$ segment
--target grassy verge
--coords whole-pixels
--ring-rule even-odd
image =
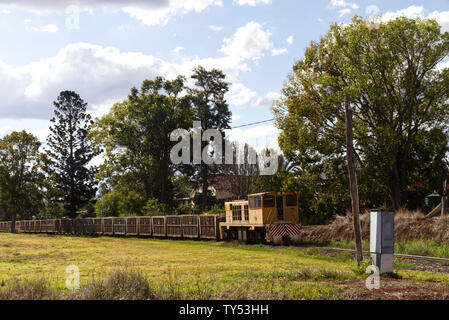
[[[366,279],[366,266],[357,267],[350,254],[339,257],[323,256],[318,248],[274,247],[223,242],[181,241],[149,239],[100,237],[84,237],[8,234],[0,234],[0,299],[179,299],[344,299],[343,287]],[[404,270],[398,272],[401,277],[422,281],[449,284],[449,275]],[[71,265],[78,266],[80,273],[80,290],[68,291],[65,284],[68,275],[65,269]],[[339,247],[338,242],[325,245]],[[350,243],[342,243],[340,247],[349,247]]]
[[[340,298],[340,291],[333,281],[352,281],[362,277],[351,270],[354,264],[302,254],[295,248],[272,248],[258,245],[250,246],[233,243],[124,238],[100,237],[96,238],[82,237],[11,234],[0,234],[0,299],[16,299],[20,297],[27,299],[336,299]],[[68,276],[65,269],[71,265],[78,266],[80,273],[81,289],[73,292],[65,289],[65,282]]]
[[[449,258],[449,244],[439,243],[433,240],[411,240],[409,241],[400,241],[395,244],[395,253],[404,254],[424,256],[444,258]],[[326,247],[346,249],[354,249],[355,245],[353,241],[342,240],[340,241],[327,241],[323,242],[309,241],[301,241],[297,246],[306,247]],[[363,241],[362,246],[364,251],[369,251],[370,246],[368,241]]]

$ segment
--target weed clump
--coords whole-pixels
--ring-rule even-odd
[[[133,271],[117,270],[112,273],[106,280],[101,280],[95,281],[88,285],[81,294],[85,299],[94,300],[153,300],[158,298],[148,281],[141,273]]]

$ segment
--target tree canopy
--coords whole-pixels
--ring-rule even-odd
[[[311,200],[310,207],[320,210],[340,212],[349,206],[345,151],[345,123],[343,102],[345,94],[349,93],[354,114],[354,135],[362,206],[375,208],[383,205],[397,209],[410,203],[409,192],[413,190],[413,185],[429,184],[429,188],[439,189],[448,170],[445,157],[448,150],[447,131],[448,127],[449,69],[442,69],[439,64],[449,56],[449,33],[442,33],[439,24],[433,20],[410,19],[403,17],[389,22],[374,22],[355,17],[351,24],[333,24],[327,33],[320,41],[311,43],[302,59],[296,63],[282,91],[283,96],[274,108],[278,127],[282,130],[279,140],[280,146],[287,158],[300,166],[301,172],[296,183],[306,186]]]

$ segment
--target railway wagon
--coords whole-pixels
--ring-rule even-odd
[[[16,232],[21,233],[22,231],[22,221],[16,221],[15,227],[16,231]]]
[[[57,219],[16,221],[16,228],[19,232],[34,233],[46,233],[53,234],[58,233],[67,234],[90,235],[88,234],[109,235],[146,236],[165,238],[210,239],[220,240],[219,223],[225,220],[218,215],[185,215],[181,216],[164,216],[142,217],[125,217],[85,218],[67,219],[68,218]],[[11,222],[0,222],[0,232],[10,232],[10,228]]]
[[[199,216],[199,237],[202,239],[221,239],[219,231],[219,227],[220,221],[223,219],[218,215],[203,215]]]
[[[182,217],[181,215],[182,231],[183,237],[186,238],[196,239],[200,237],[199,232],[199,216],[193,215],[183,215]]]
[[[152,218],[150,217],[139,217],[138,220],[139,225],[138,226],[138,230],[139,236],[152,236]]]
[[[119,218],[115,217],[114,219],[113,217],[113,234],[116,235],[126,235],[126,218]]]
[[[33,220],[29,220],[25,222],[27,223],[26,224],[25,231],[23,232],[30,233],[32,232],[33,224]]]
[[[182,238],[183,234],[182,216],[167,216],[165,220],[166,222],[166,233],[167,237],[180,238]]]
[[[28,224],[28,220],[24,220],[23,222],[22,220],[22,227],[21,231],[24,233],[25,233],[29,232],[27,231],[29,223]]]
[[[58,233],[60,229],[60,220],[56,219],[48,219],[46,220],[42,220],[41,223],[41,232],[53,234]]]
[[[30,233],[34,233],[36,222],[36,220],[30,220],[28,224],[27,232]]]
[[[103,219],[101,218],[93,218],[93,233],[98,235],[102,235],[103,233]]]
[[[139,229],[138,231],[139,223],[139,217],[127,217],[126,220],[126,235],[130,235],[135,236],[139,235]]]
[[[76,218],[77,219],[73,219],[73,230],[74,234],[78,235],[82,235],[85,234],[85,223],[84,219]]]
[[[167,236],[166,229],[166,217],[164,216],[155,216],[151,218],[152,220],[152,236],[157,237],[165,237]]]
[[[267,192],[249,195],[247,200],[234,201],[225,203],[226,217],[226,221],[220,223],[220,235],[221,239],[248,241],[259,241],[263,240],[270,242],[279,243],[286,240],[295,241],[299,240],[300,228],[298,205],[298,194],[295,192]]]
[[[114,219],[112,218],[102,218],[103,222],[103,234],[108,235],[113,235],[114,233],[113,225],[114,221]]]
[[[10,232],[11,226],[11,222],[0,222],[0,232]]]
[[[66,234],[70,234],[74,233],[74,224],[72,219],[62,218],[64,219],[60,219],[60,233]]]

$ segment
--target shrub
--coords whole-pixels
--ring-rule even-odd
[[[120,197],[118,193],[119,192],[112,191],[108,193],[105,193],[100,200],[99,199],[95,205],[95,210],[96,216],[100,217],[117,216],[119,215],[119,207]]]
[[[95,204],[95,210],[96,216],[102,217],[113,216],[115,217],[120,216],[129,216],[142,215],[142,208],[144,205],[144,201],[141,195],[136,192],[131,190],[125,194],[119,191],[114,190],[107,193]]]
[[[84,294],[85,298],[97,300],[149,300],[156,299],[156,295],[146,278],[138,272],[118,270],[110,275],[105,281],[100,281],[94,282],[88,286],[87,290]]]
[[[170,213],[169,207],[165,204],[159,202],[158,199],[153,198],[148,200],[146,204],[143,208],[145,215],[150,216],[165,215]]]

